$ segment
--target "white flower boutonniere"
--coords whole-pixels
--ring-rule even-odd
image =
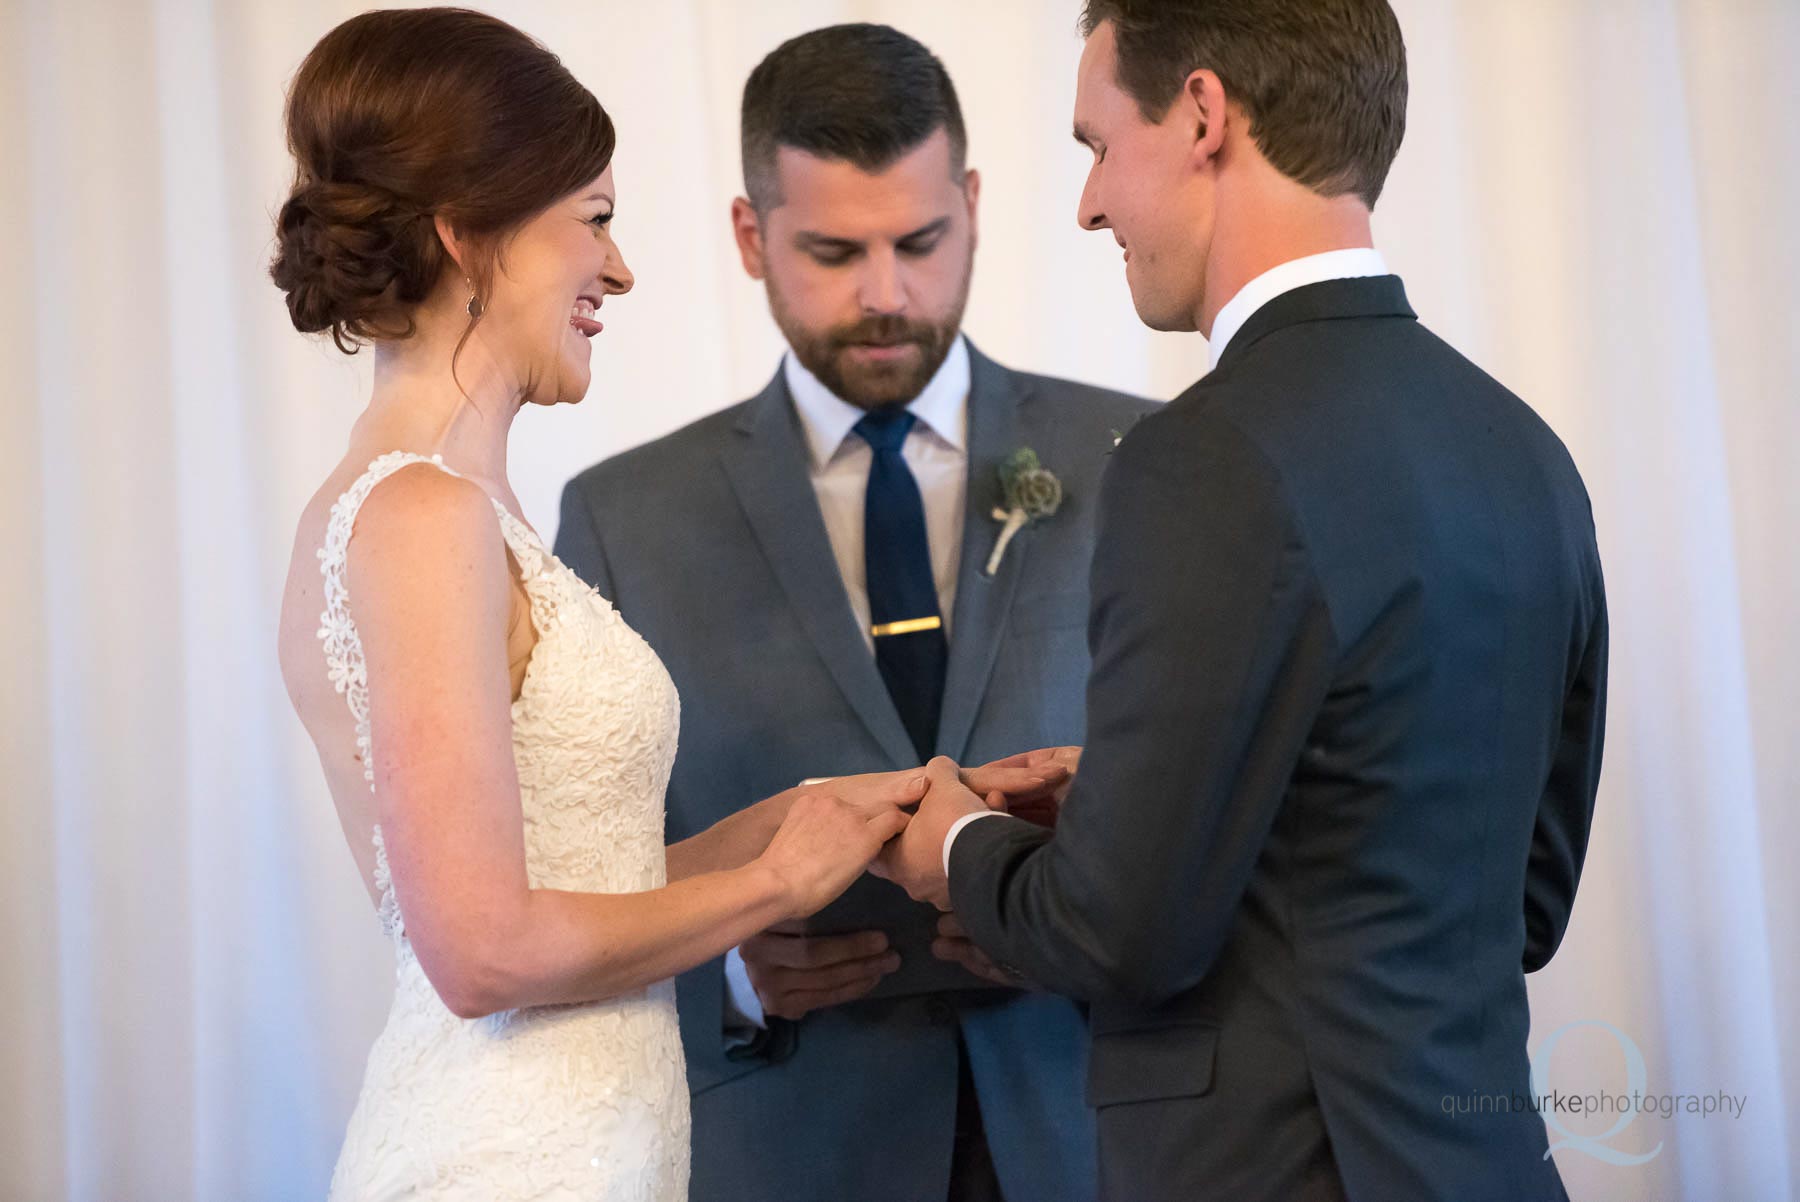
[[[1003,494],[1003,505],[993,511],[994,520],[1004,523],[984,570],[985,576],[994,576],[1012,539],[1028,522],[1053,516],[1061,504],[1063,492],[1060,480],[1040,463],[1035,451],[1028,447],[1015,451],[1001,463],[998,470]]]

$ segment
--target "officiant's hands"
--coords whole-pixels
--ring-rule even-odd
[[[1000,967],[970,939],[954,912],[941,915],[938,920],[936,937],[931,944],[932,954],[938,959],[958,964],[973,975],[997,984],[1018,987],[1025,984],[1023,978]]]
[[[814,1010],[858,1000],[870,993],[885,976],[899,969],[900,961],[883,932],[873,930],[837,935],[807,936],[796,923],[783,923],[745,941],[739,949],[749,980],[766,1015],[795,1021]]]

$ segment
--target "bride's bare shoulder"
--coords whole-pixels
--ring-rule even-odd
[[[355,515],[356,540],[351,546],[354,564],[343,565],[360,576],[374,575],[377,587],[388,566],[402,573],[418,568],[422,558],[479,556],[488,551],[486,542],[501,540],[489,500],[479,485],[425,462],[402,465],[371,490]],[[304,506],[296,526],[283,593],[278,632],[280,670],[292,701],[303,714],[320,699],[320,684],[325,678],[318,635],[325,603],[321,557],[335,505],[369,467],[351,456],[330,474]]]

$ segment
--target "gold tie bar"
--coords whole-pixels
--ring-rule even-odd
[[[878,624],[871,627],[871,634],[877,638],[940,629],[942,624],[940,615]]]

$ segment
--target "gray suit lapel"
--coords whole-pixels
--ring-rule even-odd
[[[850,705],[890,757],[899,765],[913,765],[917,756],[852,612],[811,483],[808,457],[780,371],[737,422],[737,440],[722,453],[724,467],[763,552],[800,623]]]
[[[1000,530],[991,513],[1002,500],[997,473],[998,464],[1021,445],[1019,408],[1025,397],[1018,379],[971,347],[971,390],[968,409],[968,482],[964,529],[950,634],[946,685],[936,751],[961,761],[985,693],[1021,577],[1027,566],[1032,540],[1027,529],[1011,543],[994,578],[981,574]]]

